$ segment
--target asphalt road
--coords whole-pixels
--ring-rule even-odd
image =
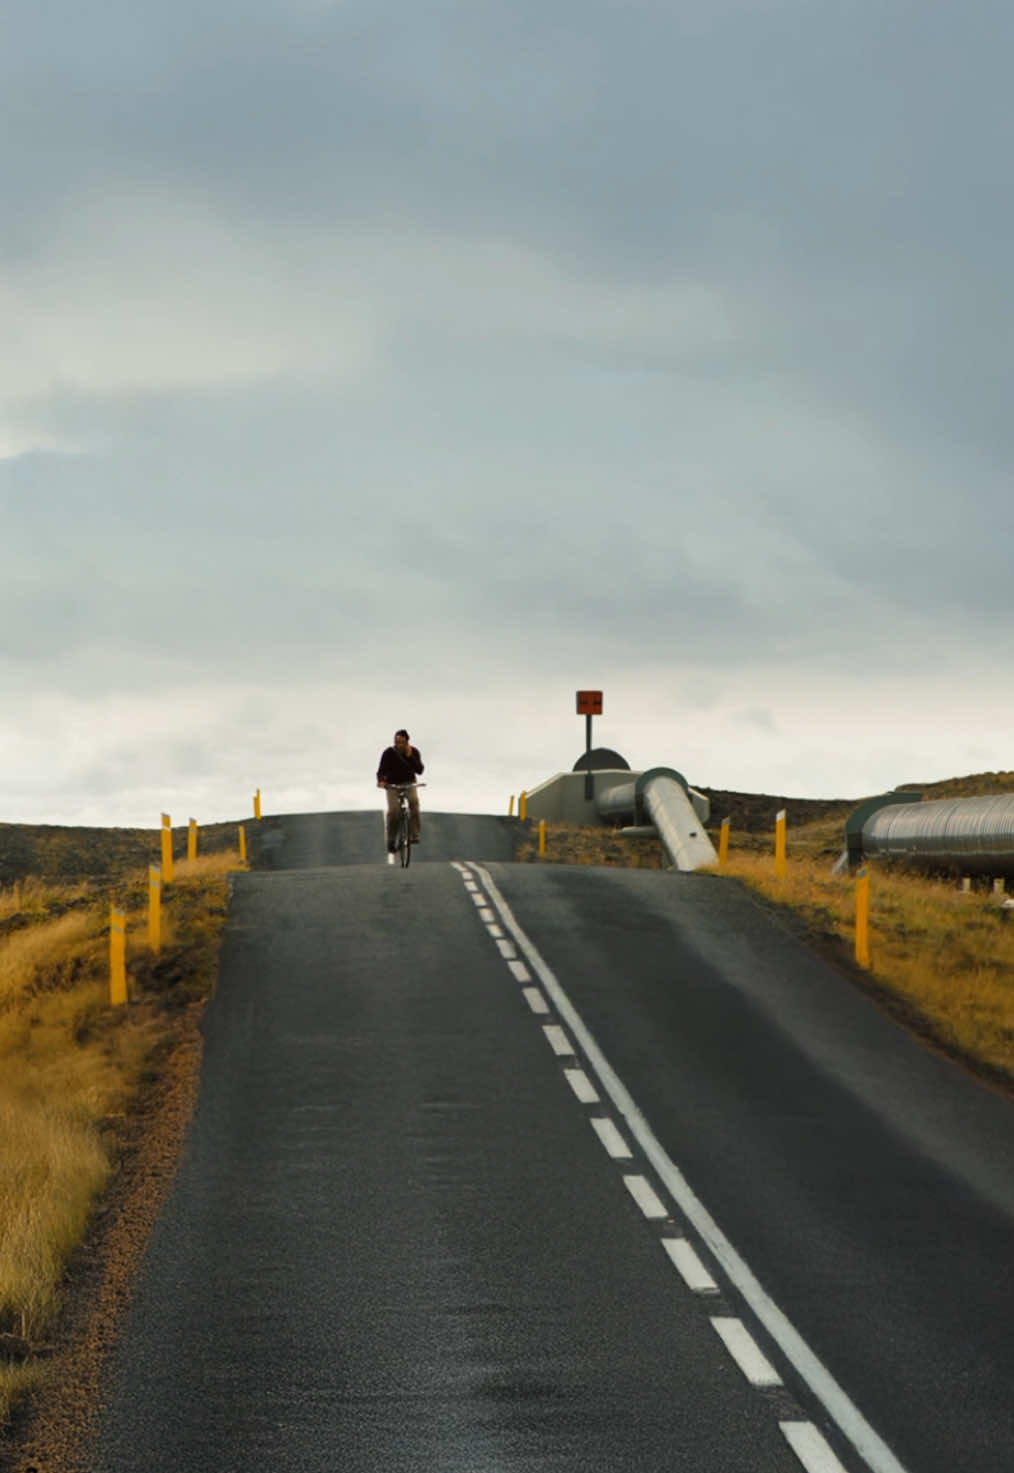
[[[813,958],[733,884],[703,876],[419,859],[405,872],[384,866],[376,817],[369,860],[318,864],[321,852],[348,855],[355,839],[326,838],[322,815],[317,839],[280,842],[316,867],[245,874],[234,884],[221,982],[208,1012],[202,1093],[175,1189],[156,1229],[110,1376],[93,1466],[97,1473],[277,1470],[544,1470],[812,1473],[1011,1473],[1014,1458],[1014,1106],[906,1036],[843,978]],[[505,835],[501,820],[474,841],[487,854]]]
[[[270,816],[246,825],[250,864],[256,869],[303,869],[313,867],[386,863],[383,794],[379,793],[376,812],[324,813]],[[422,840],[412,862],[441,859],[512,860],[526,828],[518,818],[431,812],[422,794]]]

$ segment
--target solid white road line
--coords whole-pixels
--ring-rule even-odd
[[[666,1218],[669,1214],[667,1209],[645,1177],[638,1175],[628,1175],[623,1178],[626,1187],[646,1217],[650,1219]]]
[[[719,1286],[704,1266],[689,1240],[682,1238],[665,1238],[661,1240],[667,1254],[689,1288],[695,1292],[706,1293],[716,1293]]]
[[[563,1071],[566,1078],[580,1103],[590,1104],[598,1102],[600,1097],[594,1086],[582,1068],[570,1068]]]
[[[533,1013],[540,1014],[547,1014],[550,1010],[543,993],[535,986],[523,988],[523,993]]]
[[[473,861],[472,869],[482,881],[505,926],[552,999],[558,1013],[567,1024],[590,1065],[675,1202],[783,1353],[874,1473],[906,1473],[902,1465],[765,1290],[661,1146],[627,1090],[613,1070],[550,968],[518,923],[488,871]]]
[[[845,1469],[817,1428],[809,1422],[781,1422],[779,1426],[791,1447],[808,1473],[846,1473]]]
[[[592,1117],[591,1123],[604,1147],[612,1159],[618,1160],[631,1158],[632,1153],[624,1138],[612,1120],[607,1118]]]
[[[532,980],[530,972],[523,962],[518,960],[508,962],[510,971],[517,981],[524,983]]]
[[[746,1328],[737,1317],[712,1317],[711,1323],[745,1376],[752,1384],[760,1387],[782,1385],[781,1377],[763,1354]]]
[[[564,1029],[558,1025],[543,1025],[543,1031],[555,1054],[559,1056],[574,1055],[574,1049]]]

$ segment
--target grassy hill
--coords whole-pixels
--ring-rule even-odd
[[[28,877],[52,883],[101,885],[114,883],[128,874],[160,861],[161,829],[81,827],[0,823],[0,891]],[[205,855],[236,847],[238,823],[229,822],[202,826],[199,831],[199,851]],[[188,826],[178,826],[173,828],[174,854],[186,854]]]

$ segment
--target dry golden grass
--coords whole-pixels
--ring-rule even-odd
[[[47,1370],[45,1362],[37,1359],[24,1363],[0,1361],[0,1427],[4,1426],[10,1416],[11,1411],[36,1388],[45,1382]]]
[[[0,946],[0,1011],[15,1001],[45,990],[65,989],[89,963],[98,929],[98,920],[93,912],[73,912],[48,922],[39,922],[25,929],[12,932]]]
[[[1014,914],[985,889],[964,893],[954,881],[908,872],[896,867],[871,864],[870,971],[863,975],[855,965],[855,879],[832,874],[832,864],[844,847],[843,824],[834,818],[789,830],[787,873],[780,879],[774,866],[774,835],[731,833],[729,860],[721,875],[737,879],[795,916],[809,940],[832,960],[866,981],[899,1017],[938,1044],[995,1078],[1014,1086]],[[628,864],[667,868],[667,860],[657,839],[623,839],[609,830],[548,823],[546,862],[600,864]],[[538,863],[537,837],[533,829],[518,857]]]
[[[59,1305],[59,1285],[69,1256],[80,1240],[116,1160],[118,1128],[177,1037],[181,1009],[208,996],[217,973],[217,952],[226,905],[227,873],[240,867],[233,852],[177,863],[175,882],[165,893],[161,951],[156,958],[147,948],[147,873],[128,878],[117,887],[116,900],[128,906],[128,968],[131,1002],[127,1008],[112,1009],[108,1000],[108,895],[90,897],[79,887],[54,887],[26,881],[3,894],[1,913],[9,923],[0,937],[0,1213],[0,1334],[16,1335],[37,1348],[51,1331]],[[0,1424],[19,1396],[39,1379],[42,1361],[0,1365]],[[82,907],[53,916],[69,904]]]
[[[174,877],[177,884],[190,880],[220,878],[241,869],[238,852],[233,850],[226,850],[207,855],[199,855],[193,860],[179,860],[175,862]]]
[[[3,1224],[3,1248],[0,1254],[0,1300],[17,1333],[29,1340],[41,1339],[51,1319],[61,1270],[69,1253],[82,1236],[91,1204],[107,1179],[111,1164],[86,1109],[69,1107],[60,1095],[49,1097],[24,1075],[14,1084],[6,1078],[0,1089],[0,1131],[6,1145],[0,1162],[0,1220]]]
[[[56,885],[29,877],[0,890],[0,923],[16,915],[27,924],[36,919],[44,919],[94,898],[94,891],[84,884],[66,885]]]
[[[988,795],[1014,791],[1014,771],[997,771],[947,779],[926,784],[907,784],[906,786],[919,788],[926,799]]]
[[[594,828],[555,821],[546,825],[547,842],[545,858],[539,861],[537,825],[533,825],[519,847],[517,858],[523,862],[572,863],[660,869],[667,867],[668,861],[660,841],[653,837],[626,837],[609,828]]]

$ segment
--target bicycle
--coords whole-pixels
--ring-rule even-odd
[[[407,868],[411,858],[411,812],[408,797],[409,790],[427,785],[425,783],[409,784],[399,784],[387,783],[387,790],[393,789],[398,795],[399,803],[399,814],[395,850],[402,868]]]

